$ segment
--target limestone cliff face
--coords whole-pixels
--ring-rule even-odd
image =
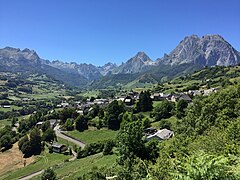
[[[53,62],[48,61],[47,63],[48,65],[53,67],[64,71],[68,73],[72,73],[79,74],[83,76],[89,80],[94,80],[98,79],[102,76],[97,67],[91,64],[88,64],[84,63],[78,64],[74,62],[69,63],[65,63],[61,61],[55,60],[57,61],[51,61]]]
[[[144,52],[138,52],[135,56],[130,59],[125,63],[124,63],[114,70],[114,74],[132,74],[142,72],[151,67],[156,65],[156,63],[149,58]]]
[[[157,60],[158,63],[169,64],[173,65],[187,63],[191,63],[198,64],[204,66],[213,66],[217,65],[222,66],[236,65],[240,63],[240,59],[239,52],[236,50],[227,42],[219,35],[206,35],[201,38],[195,35],[185,37],[173,51],[169,54],[164,56],[164,57]]]
[[[22,64],[22,65],[37,64],[41,63],[39,57],[35,51],[27,49],[27,48],[21,51],[20,49],[16,48],[8,47],[4,47],[6,48],[0,49],[0,64],[3,66],[12,66]]]

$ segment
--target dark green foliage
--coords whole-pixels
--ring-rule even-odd
[[[95,97],[91,97],[90,100],[90,102],[94,102],[94,101],[96,98]]]
[[[83,115],[79,115],[75,120],[75,129],[82,132],[83,131],[88,129],[88,122],[87,117],[86,119]]]
[[[145,144],[145,155],[146,157],[144,158],[153,162],[155,162],[159,155],[160,151],[159,146],[158,147],[159,141],[157,140],[152,140],[146,143]]]
[[[50,128],[49,128],[43,133],[42,138],[42,140],[45,141],[49,142],[54,141],[55,138],[56,140],[56,135],[54,130]]]
[[[31,145],[29,140],[27,141],[25,141],[21,147],[21,149],[20,149],[24,155],[24,157],[30,157],[32,154],[32,150]]]
[[[21,138],[18,144],[19,145],[19,149],[21,150],[25,157],[30,157],[31,155],[35,155],[40,154],[42,149],[41,140],[41,134],[39,129],[38,128],[34,128],[30,131],[29,138],[26,134],[23,138]]]
[[[27,135],[23,136],[19,141],[18,144],[20,151],[23,145],[26,141],[29,141],[28,136]]]
[[[98,114],[100,110],[100,109],[99,105],[94,105],[93,104],[92,109],[88,114],[88,116],[92,117],[90,118],[95,118]]]
[[[10,88],[16,88],[17,86],[15,82],[8,82],[4,85]]]
[[[232,88],[222,91],[219,93],[212,94],[211,96],[205,97],[206,98],[200,97],[196,98],[193,104],[187,110],[186,117],[185,117],[182,125],[184,126],[189,134],[197,133],[198,134],[203,134],[206,130],[212,126],[223,127],[228,127],[231,123],[235,121],[239,114],[238,104],[240,97],[240,95],[239,86],[236,88]]]
[[[143,122],[143,129],[145,129],[151,127],[151,124],[149,118],[144,118],[142,124]]]
[[[176,179],[184,180],[187,179],[204,179],[208,180],[219,179],[236,179],[233,174],[230,165],[229,167],[230,162],[228,158],[221,156],[216,157],[206,154],[200,152],[193,155],[189,158],[182,162],[181,163],[177,173],[173,174]]]
[[[110,140],[111,141],[107,141],[104,145],[103,151],[103,155],[108,155],[113,153],[112,150],[115,144],[114,143],[114,142]]]
[[[42,180],[56,180],[57,178],[57,174],[52,170],[54,169],[49,168],[45,170],[44,171],[44,172],[42,176],[41,177]]]
[[[13,119],[12,117],[11,123],[12,127],[15,127],[15,125],[18,120],[15,116]]]
[[[87,144],[82,151],[81,148],[78,152],[77,158],[84,158],[84,157],[99,153],[103,151],[104,145],[105,144],[98,142],[100,143],[95,143]]]
[[[50,127],[50,121],[46,120],[48,121],[46,121],[43,123],[41,128],[44,133],[47,129],[51,128]]]
[[[17,90],[20,91],[31,94],[32,92],[32,88],[30,87],[18,87]]]
[[[7,135],[3,135],[0,139],[0,148],[4,148],[7,149],[11,147],[12,146],[11,137],[10,135],[6,134]]]
[[[18,136],[16,136],[16,132],[14,131],[12,131],[12,127],[10,126],[5,126],[4,128],[0,129],[0,149],[3,148],[5,149],[3,150],[6,150],[12,147],[12,144],[16,142],[18,140]]]
[[[65,123],[64,126],[64,128],[68,131],[72,131],[74,127],[73,124],[73,120],[69,118],[68,118]]]
[[[6,93],[2,93],[4,94],[0,94],[0,100],[4,100],[8,98],[8,94]]]
[[[98,168],[94,166],[90,171],[90,172],[87,173],[80,177],[78,177],[78,180],[89,180],[87,179],[92,180],[105,180],[106,178],[104,172],[105,171],[101,168],[102,169],[98,169]]]
[[[101,109],[99,109],[98,116],[101,120],[104,116],[104,111],[101,107]]]
[[[166,128],[167,129],[172,129],[172,125],[168,120],[162,119],[159,123],[159,128],[162,129]]]
[[[153,105],[152,100],[150,96],[151,96],[151,95],[149,91],[144,91],[140,93],[139,98],[139,99],[136,104],[135,111],[138,112],[142,112],[151,111],[153,108],[152,103]]]
[[[171,117],[173,115],[174,107],[175,109],[175,104],[172,102],[165,100],[163,101],[161,101],[154,109],[155,120],[158,121],[162,119]]]
[[[29,142],[30,140],[31,150],[32,154],[40,154],[42,148],[41,143],[41,134],[39,129],[37,128],[33,128],[30,132],[29,138],[30,136]]]
[[[240,143],[240,116],[239,116],[236,121],[231,123],[228,128],[228,135],[230,139],[238,143]]]
[[[188,104],[188,102],[182,99],[180,99],[176,104],[176,115],[178,119],[179,117],[179,119],[183,117],[184,117],[185,113],[185,109],[187,108]]]
[[[68,118],[76,118],[77,116],[76,110],[72,108],[64,108],[61,112],[60,110],[59,117],[61,119],[61,123],[64,124]]]
[[[120,126],[122,120],[120,116],[120,114],[125,112],[126,110],[125,106],[120,100],[119,102],[115,100],[113,101],[108,105],[105,116],[105,124],[107,125],[109,129],[117,130],[121,127]]]
[[[104,98],[102,99],[106,99],[110,97],[113,98],[114,97],[116,93],[114,89],[104,89],[106,90],[102,89],[98,91],[100,91],[99,97]]]
[[[143,135],[143,128],[141,120],[134,116],[126,116],[124,122],[121,126],[121,128],[118,134],[117,140],[118,142],[118,147],[120,155],[119,163],[122,164],[123,164],[126,159],[129,158],[134,158],[135,156],[139,157],[143,157],[144,155],[144,144],[142,139]]]

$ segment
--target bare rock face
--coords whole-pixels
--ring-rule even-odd
[[[116,74],[132,74],[140,72],[142,72],[152,66],[154,66],[157,64],[149,58],[144,52],[138,52],[135,56],[130,59],[125,63],[124,63],[117,68],[114,72]]]
[[[111,73],[116,67],[117,69],[117,65],[114,63],[108,62],[108,63],[102,66],[99,66],[98,69],[100,73],[104,76],[108,74],[109,73]]]
[[[186,37],[180,43],[169,55],[166,55],[162,58],[157,60],[159,64],[160,63],[174,65],[186,63],[190,63],[197,64],[204,66],[214,66],[216,65],[221,66],[225,66],[236,65],[240,63],[240,59],[239,52],[236,50],[227,42],[219,35],[206,35],[201,38],[195,35],[190,36]]]
[[[48,65],[61,70],[66,71],[64,72],[79,74],[83,76],[89,80],[94,80],[98,79],[102,76],[97,67],[91,64],[81,63],[83,64],[78,64],[74,62],[69,63],[65,63],[57,60],[57,61],[48,62]]]
[[[27,48],[21,51],[20,49],[16,48],[8,47],[4,47],[6,48],[0,49],[0,63],[1,65],[10,66],[21,64],[26,64],[24,65],[31,64],[40,63],[40,59],[36,52],[32,50],[27,49]]]

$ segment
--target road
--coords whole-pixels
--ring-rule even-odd
[[[79,140],[76,139],[66,135],[62,133],[60,129],[60,125],[58,124],[57,124],[54,129],[56,136],[62,138],[75,144],[81,147],[82,148],[86,147],[85,146],[85,144]]]

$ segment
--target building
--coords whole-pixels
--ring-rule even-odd
[[[167,100],[172,96],[169,94],[158,93],[154,93],[151,97],[154,101]]]
[[[181,94],[175,94],[171,96],[171,100],[172,102],[176,102],[182,99],[188,102],[188,103],[192,101],[192,100],[188,94],[183,94],[185,93]]]
[[[134,106],[135,100],[132,96],[128,96],[126,97],[125,97],[123,101],[127,106],[132,106],[133,104]]]
[[[60,153],[64,152],[68,149],[65,145],[56,143],[53,143],[51,147],[52,147],[52,151],[55,152]]]
[[[26,102],[30,100],[29,98],[22,98],[22,101]]]
[[[41,121],[41,122],[36,123],[36,127],[40,129],[41,129],[44,122]]]
[[[166,129],[160,129],[162,130],[158,130],[156,133],[149,135],[146,137],[148,141],[152,139],[162,140],[166,140],[174,136],[174,135],[173,131]]]
[[[144,129],[144,132],[146,136],[152,135],[156,133],[157,131],[157,129],[151,127],[149,128]]]

